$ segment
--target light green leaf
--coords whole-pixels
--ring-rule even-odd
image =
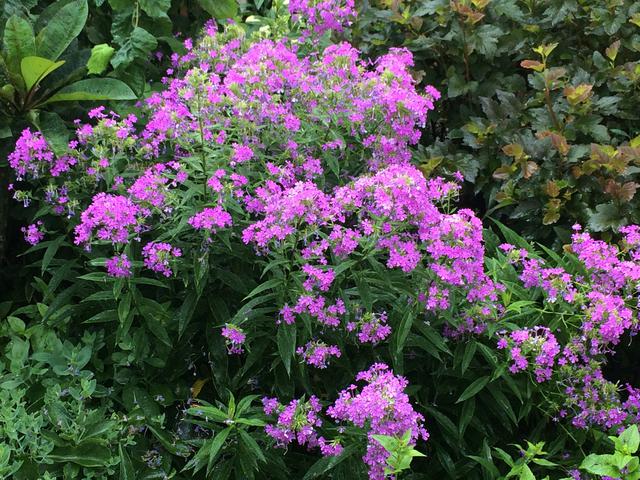
[[[34,56],[29,56],[21,59],[21,71],[25,84],[27,90],[31,90],[35,86],[37,86],[42,79],[65,63],[64,61],[54,62],[45,58]]]
[[[44,103],[63,101],[103,100],[132,100],[136,99],[134,92],[122,81],[112,78],[92,78],[79,81],[65,87],[59,91]]]
[[[109,64],[109,62],[115,51],[114,48],[107,44],[100,44],[94,46],[91,51],[91,56],[87,63],[88,74],[101,74],[105,71]]]
[[[46,25],[38,34],[36,38],[36,49],[37,55],[47,58],[51,60],[56,60],[67,48],[73,40],[77,37],[84,27],[88,14],[87,0],[76,0],[69,3],[56,12],[55,14]]]

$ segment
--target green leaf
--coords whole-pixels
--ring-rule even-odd
[[[618,438],[627,446],[627,451],[622,453],[631,454],[636,452],[640,445],[640,434],[637,425],[633,425],[624,430],[624,432]]]
[[[231,431],[231,427],[228,427],[215,435],[210,444],[209,449],[209,459],[207,467],[207,473],[209,473],[219,452],[223,446],[228,436]]]
[[[594,213],[591,209],[588,224],[590,230],[597,232],[608,231],[606,230],[616,229],[625,223],[624,219],[621,215],[619,207],[612,203],[605,204],[601,204],[597,205]]]
[[[115,51],[114,48],[107,44],[100,44],[94,46],[91,51],[91,56],[87,63],[87,69],[89,74],[102,74],[106,70]]]
[[[103,100],[133,100],[137,98],[132,90],[123,82],[114,78],[91,78],[76,82],[62,89],[46,101],[45,103],[64,101]]]
[[[247,300],[264,291],[270,289],[280,286],[282,283],[282,279],[278,278],[273,278],[259,285],[250,292],[243,300],[243,301]]]
[[[468,399],[474,396],[478,393],[488,384],[490,380],[490,376],[485,376],[477,379],[467,387],[457,400],[456,403],[459,403]]]
[[[41,111],[38,117],[38,123],[37,125],[45,137],[55,154],[59,156],[63,155],[68,150],[69,132],[63,120],[57,113],[53,112]],[[43,262],[42,269],[46,268],[46,266]]]
[[[302,480],[312,480],[322,475],[335,467],[339,464],[353,455],[357,451],[355,445],[350,445],[345,447],[341,454],[337,456],[329,456],[322,458],[312,465],[310,469],[307,471]]]
[[[68,445],[64,447],[59,447],[53,450],[53,452],[47,456],[48,459],[59,463],[64,463],[71,462],[86,467],[102,467],[108,464],[111,459],[111,451],[106,447],[89,443],[76,446]]]
[[[140,27],[135,27],[130,36],[123,45],[111,59],[111,63],[114,68],[125,67],[132,63],[135,59],[145,59],[148,55],[157,45],[157,38],[146,30]]]
[[[139,3],[142,10],[148,15],[153,18],[167,17],[167,12],[171,6],[171,0],[140,0]]]
[[[4,30],[3,43],[3,52],[8,70],[12,73],[16,75],[20,74],[20,63],[23,58],[36,55],[35,39],[33,29],[31,25],[28,21],[21,17],[14,15],[8,19]]]
[[[288,374],[290,374],[291,368],[291,361],[295,354],[296,340],[296,329],[295,325],[281,324],[278,329],[277,336],[278,351]]]
[[[243,429],[238,429],[242,443],[246,446],[248,450],[252,451],[258,459],[259,459],[263,462],[266,462],[266,459],[260,447],[252,436]]]
[[[88,13],[88,6],[86,0],[76,0],[69,3],[56,12],[43,29],[38,34],[36,38],[36,49],[37,55],[52,60],[56,60],[67,48],[83,29],[87,19]]]
[[[65,63],[64,61],[54,62],[42,57],[34,56],[29,56],[21,59],[21,71],[25,84],[27,90],[31,90],[35,86],[37,86],[42,79]]]
[[[238,5],[236,0],[197,0],[201,7],[213,17],[218,19],[233,18],[237,13]]]
[[[120,443],[119,447],[120,465],[120,475],[119,480],[135,480],[135,470],[132,463],[130,458],[125,449],[124,450]]]

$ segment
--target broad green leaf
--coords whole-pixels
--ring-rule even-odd
[[[89,79],[81,80],[63,88],[45,102],[46,103],[65,101],[104,100],[132,100],[136,99],[134,92],[123,82],[114,78],[93,78]]]
[[[39,113],[37,125],[42,132],[55,154],[61,156],[67,151],[69,139],[69,132],[63,120],[57,113],[43,111]],[[43,264],[42,268],[46,268],[46,264]]]
[[[223,430],[214,436],[211,442],[209,449],[209,460],[207,466],[207,473],[208,475],[213,465],[218,454],[222,448],[227,438],[231,431],[231,427],[228,427]]]
[[[107,44],[100,44],[94,46],[91,51],[91,56],[87,63],[87,69],[89,74],[102,74],[106,70],[115,51],[114,48]]]
[[[153,18],[167,17],[167,12],[171,6],[171,0],[140,0],[139,3],[142,10],[148,15]]]
[[[76,0],[69,3],[56,12],[46,25],[38,34],[36,38],[36,49],[37,55],[47,58],[51,60],[56,60],[67,48],[83,29],[87,19],[88,11],[87,0]]]
[[[135,59],[145,59],[148,55],[157,45],[157,38],[146,30],[140,27],[135,27],[128,38],[120,49],[116,53],[111,60],[111,63],[114,68],[125,67],[132,63]]]
[[[490,376],[484,376],[477,379],[467,387],[457,400],[456,403],[459,403],[468,399],[474,396],[478,393],[488,384],[490,380]]]
[[[237,13],[238,8],[238,4],[237,0],[197,0],[201,7],[213,17],[218,19],[222,19],[234,17]]]
[[[33,30],[31,25],[28,21],[21,17],[14,15],[8,19],[4,30],[3,43],[3,49],[2,53],[5,59],[8,70],[12,73],[16,75],[20,74],[20,63],[23,58],[36,55],[35,39]]]

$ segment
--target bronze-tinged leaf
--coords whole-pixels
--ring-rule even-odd
[[[192,398],[196,399],[204,386],[209,380],[208,378],[206,379],[200,379],[196,380],[191,388],[191,390]]]
[[[545,192],[548,196],[553,198],[558,197],[560,193],[560,189],[555,181],[548,181],[545,187]]]
[[[531,161],[527,161],[522,164],[522,173],[525,179],[528,179],[536,173],[539,169],[539,167],[535,162]]]
[[[613,62],[616,58],[621,44],[620,40],[616,40],[618,41],[613,42],[605,51],[606,56]]]
[[[482,10],[490,3],[490,0],[471,0],[473,5],[477,8],[477,9]]]
[[[518,160],[524,157],[525,155],[522,145],[517,143],[508,144],[503,146],[502,150],[505,155],[509,156]]]
[[[541,139],[546,138],[550,136],[553,147],[559,152],[561,156],[566,157],[568,153],[570,148],[565,137],[561,134],[560,134],[546,130],[536,133],[537,138]]]
[[[514,167],[513,165],[510,165],[506,166],[502,166],[496,169],[493,173],[493,178],[497,179],[498,180],[505,180],[509,178],[514,172]]]
[[[571,86],[565,87],[564,94],[569,104],[575,106],[588,100],[592,94],[593,85],[589,84],[581,84],[575,87]]]
[[[634,182],[628,182],[621,184],[609,178],[605,184],[604,191],[613,197],[619,200],[624,201],[628,201],[632,200],[636,193],[637,189],[640,185]]]
[[[536,60],[524,60],[520,62],[520,66],[527,69],[531,69],[540,72],[544,70],[545,66],[544,64]]]
[[[571,169],[571,173],[573,176],[573,177],[577,179],[584,175],[584,173],[583,169],[578,166],[573,166]]]

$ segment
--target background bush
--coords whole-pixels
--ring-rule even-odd
[[[507,222],[526,235],[547,243],[568,240],[569,225],[577,221],[596,231],[612,232],[622,225],[637,222],[638,125],[638,91],[640,79],[640,5],[632,1],[590,1],[558,0],[524,2],[512,0],[436,0],[391,2],[365,1],[354,33],[357,45],[372,56],[395,44],[408,47],[415,55],[422,79],[442,89],[444,98],[428,129],[422,161],[426,172],[462,170],[468,182],[469,204]]]

